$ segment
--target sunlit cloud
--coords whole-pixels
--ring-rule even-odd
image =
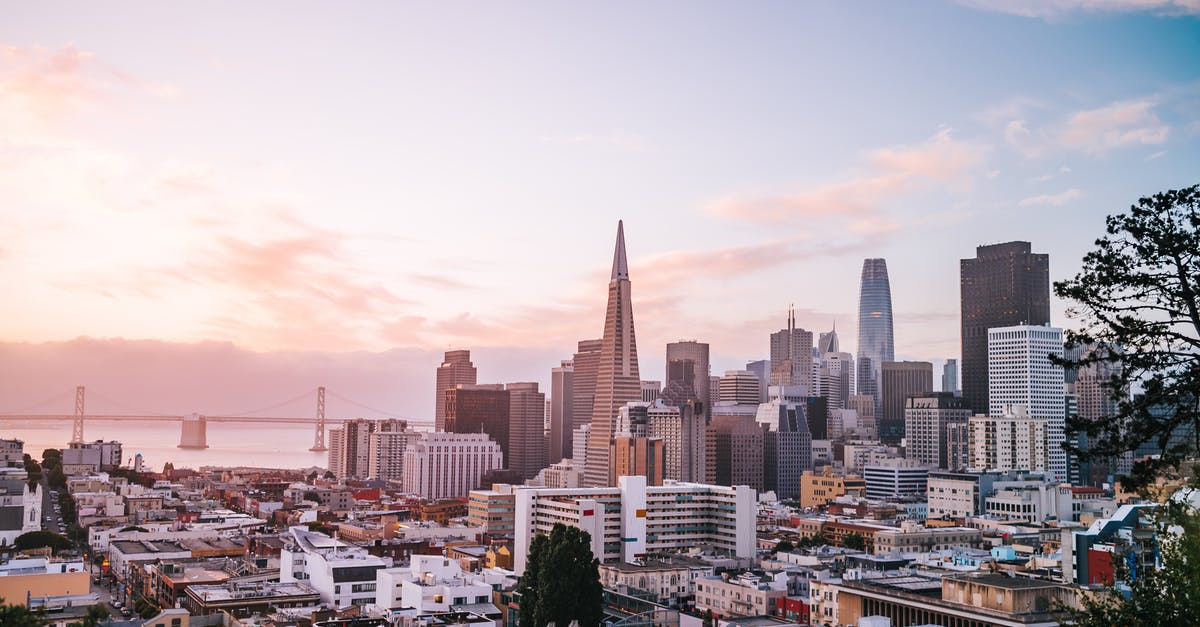
[[[1043,194],[1025,198],[1018,202],[1018,206],[1022,207],[1041,206],[1047,206],[1058,207],[1082,196],[1082,192],[1074,187],[1055,194]]]
[[[1065,151],[1077,152],[1090,156],[1100,155],[1119,149],[1142,145],[1158,145],[1167,142],[1171,128],[1154,113],[1157,102],[1153,97],[1134,100],[1115,102],[1105,106],[1073,112],[1060,122],[1044,127],[1031,127],[1027,120],[1015,119],[1008,122],[1004,130],[1005,140],[1012,149],[1027,158],[1037,158]]]
[[[1200,15],[1200,1],[1196,0],[957,0],[961,4],[979,9],[1031,18],[1050,19],[1062,18],[1077,13],[1123,13],[1144,12],[1162,16]]]

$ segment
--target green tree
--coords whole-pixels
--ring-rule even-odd
[[[844,537],[842,542],[842,546],[849,549],[860,550],[866,550],[866,542],[864,537],[860,534],[856,532],[852,532]]]
[[[30,610],[23,605],[13,604],[4,604],[2,599],[0,599],[0,625],[7,627],[42,627],[44,623],[40,612],[34,612]]]
[[[774,552],[777,553],[783,552],[784,553],[788,553],[796,549],[792,542],[786,539],[778,541],[774,548]]]
[[[109,618],[110,614],[106,606],[102,604],[89,606],[86,614],[81,622],[72,623],[70,627],[99,627],[101,622]]]
[[[56,553],[61,550],[70,548],[72,544],[70,540],[63,536],[53,532],[41,530],[28,532],[17,537],[14,541],[14,545],[17,550],[31,550],[45,547],[49,547]]]
[[[1127,213],[1107,217],[1105,234],[1095,241],[1095,248],[1084,256],[1080,272],[1074,278],[1054,283],[1055,294],[1071,302],[1067,314],[1081,324],[1079,330],[1067,332],[1067,346],[1092,348],[1079,358],[1055,360],[1069,368],[1107,363],[1106,391],[1117,403],[1116,415],[1091,419],[1068,416],[1067,433],[1085,436],[1080,440],[1068,436],[1065,448],[1086,460],[1108,460],[1150,444],[1161,456],[1137,462],[1125,485],[1135,488],[1152,482],[1159,474],[1200,453],[1200,301],[1200,185],[1141,198]],[[1140,387],[1143,393],[1131,397],[1127,392]]]
[[[525,572],[519,581],[517,591],[520,595],[520,624],[524,627],[544,627],[551,623],[565,626],[576,620],[581,627],[592,627],[600,624],[603,618],[603,588],[599,578],[599,562],[592,553],[590,533],[557,523],[548,536],[538,535],[531,541]]]

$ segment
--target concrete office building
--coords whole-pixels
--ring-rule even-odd
[[[660,486],[649,486],[642,475],[618,478],[616,487],[563,489],[520,489],[516,495],[516,537],[514,545],[514,570],[522,575],[526,566],[530,542],[535,534],[549,534],[556,522],[576,527],[590,533],[593,553],[602,563],[633,562],[651,553],[682,552],[697,546],[710,545],[742,559],[755,557],[757,508],[755,491],[745,486],[732,487],[670,482]]]
[[[692,398],[703,403],[701,408],[706,419],[710,414],[709,407],[711,369],[709,357],[710,349],[709,344],[692,340],[682,340],[666,344],[666,377],[664,381],[667,387],[676,382],[686,390],[692,390]]]
[[[933,388],[933,365],[929,362],[903,361],[905,362],[883,362],[880,371],[880,392],[882,412],[878,424],[880,440],[890,443],[898,443],[904,438],[905,416],[905,405],[907,397],[931,393]]]
[[[844,409],[854,390],[854,361],[851,354],[842,352],[827,352],[819,356],[818,364],[815,395],[826,398],[830,409]]]
[[[610,467],[609,458],[612,436],[619,409],[627,403],[640,400],[640,383],[631,296],[631,290],[623,229],[623,223],[619,221],[612,271],[608,291],[608,301],[595,389],[595,401],[592,413],[592,427],[588,446],[587,465],[584,470],[584,484],[593,487],[604,487],[608,482]]]
[[[865,466],[862,474],[866,484],[866,496],[870,499],[894,499],[906,496],[925,496],[927,492],[927,481],[929,468],[914,460],[897,458],[878,461],[876,464]]]
[[[1009,406],[1002,416],[974,415],[968,421],[970,457],[969,471],[976,472],[1020,470],[1046,472],[1049,467],[1046,445],[1047,420],[1031,417],[1024,406]]]
[[[859,315],[857,359],[858,374],[856,378],[857,393],[875,398],[875,411],[872,415],[878,416],[882,415],[880,388],[881,364],[894,361],[893,315],[889,280],[886,261],[880,258],[864,259],[860,281]]]
[[[1048,469],[1057,480],[1065,481],[1067,476],[1067,456],[1061,446],[1065,438],[1064,368],[1050,362],[1051,355],[1061,356],[1063,352],[1063,333],[1061,329],[1047,326],[1022,325],[988,329],[988,371],[990,415],[1001,415],[1008,406],[1024,405],[1031,418],[1046,420],[1046,439],[1045,448],[1048,458]]]
[[[531,479],[549,465],[544,428],[545,394],[539,391],[537,382],[508,383],[505,387],[509,397],[509,451],[505,457],[507,468],[525,479]]]
[[[586,425],[590,428],[595,401],[596,379],[599,365],[602,339],[578,341],[577,350],[572,359],[574,373],[573,386],[572,435],[581,426]],[[571,455],[563,455],[577,459],[586,457],[586,452],[572,448]]]
[[[960,394],[958,383],[958,360],[952,358],[946,360],[943,366],[941,381],[941,391],[956,395]]]
[[[478,384],[474,385],[460,385],[446,391],[444,431],[450,433],[485,433],[499,445],[507,463],[510,455],[510,440],[511,418],[510,394],[502,384]]]
[[[702,412],[697,410],[699,402],[689,399],[678,400],[669,394],[672,388],[668,388],[661,400],[647,408],[646,435],[651,438],[662,439],[664,464],[663,477],[670,480],[701,483],[705,481],[706,455],[706,422]]]
[[[485,473],[504,468],[503,454],[498,444],[485,433],[465,433],[427,432],[421,434],[421,438],[409,444],[405,453],[404,492],[430,500],[467,497],[470,491],[479,488],[481,480]]]
[[[910,459],[914,459],[930,467],[946,469],[951,467],[950,447],[947,439],[948,427],[952,424],[966,424],[971,415],[965,401],[949,392],[929,393],[907,397],[904,408],[906,457]]]
[[[764,428],[763,441],[764,489],[775,492],[778,499],[795,499],[800,497],[800,478],[804,471],[813,470],[812,438],[808,425],[804,404],[777,400],[759,405],[756,421]]]
[[[860,428],[872,438],[878,438],[879,433],[875,402],[875,397],[870,395],[860,395],[852,395],[847,401],[847,409],[854,410],[857,414]]]
[[[571,437],[573,428],[574,390],[574,370],[572,360],[563,360],[558,367],[552,369],[551,374],[549,443],[548,460],[549,464],[556,464],[564,458],[569,458],[573,455]]]
[[[795,326],[794,310],[789,308],[786,328],[770,335],[770,382],[772,386],[799,386],[811,393],[814,387],[812,378],[813,364],[812,356],[813,336],[811,332]]]
[[[757,406],[725,406],[718,404],[714,409],[714,415],[707,429],[707,438],[711,444],[708,450],[713,481],[716,485],[746,485],[757,490],[764,490],[764,429],[756,420]],[[725,413],[736,407],[743,407],[754,412],[734,413]]]
[[[1050,288],[1048,255],[1032,253],[1030,242],[1014,241],[1006,243],[977,247],[976,258],[960,260],[962,369],[962,394],[975,414],[982,414],[993,410],[989,398],[989,356],[988,341],[989,329],[1019,325],[1047,325],[1050,321],[1049,298]]]
[[[435,430],[444,430],[446,390],[452,389],[459,385],[472,385],[476,383],[477,371],[470,359],[470,350],[452,350],[445,352],[443,362],[437,369],[436,377],[435,410]]]
[[[763,395],[759,387],[759,379],[753,372],[742,370],[732,370],[726,372],[719,380],[719,401],[748,405],[756,405],[760,403]]]
[[[611,469],[609,482],[614,484],[619,477],[640,475],[646,478],[648,485],[662,485],[664,473],[664,462],[663,439],[641,436],[615,435],[610,450]]]
[[[759,381],[760,397],[759,402],[765,402],[767,390],[770,382],[770,360],[757,360],[746,363],[745,370],[753,373]]]
[[[640,382],[641,390],[641,402],[650,403],[656,401],[660,397],[662,389],[662,385],[660,381],[644,380]]]

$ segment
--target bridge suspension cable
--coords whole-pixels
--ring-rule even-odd
[[[310,398],[318,388],[312,388],[292,398],[266,406],[253,409],[235,412],[231,412],[212,416],[215,417],[246,416],[272,410],[297,402],[301,400]]]
[[[74,389],[64,391],[51,397],[30,405],[12,410],[0,412],[0,416],[13,415],[22,415],[26,414],[33,409],[56,402],[61,402],[73,397],[75,393]]]
[[[427,423],[432,421],[409,418],[398,412],[388,411],[366,405],[350,399],[331,390],[327,390],[328,395],[358,408],[363,409],[385,416],[400,418],[415,423]]]

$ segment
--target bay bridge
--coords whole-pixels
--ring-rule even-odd
[[[0,411],[0,420],[37,421],[72,420],[71,444],[83,443],[85,423],[89,420],[140,421],[178,421],[181,425],[180,448],[207,448],[206,427],[207,422],[230,423],[282,424],[312,424],[314,428],[313,446],[308,449],[315,452],[327,451],[326,438],[327,427],[359,418],[326,418],[326,394],[354,407],[382,416],[406,420],[412,426],[433,426],[433,421],[406,418],[395,413],[377,409],[363,404],[320,386],[295,397],[266,406],[232,412],[222,415],[176,414],[138,409],[103,396],[93,391],[93,396],[98,396],[107,404],[122,408],[124,412],[98,414],[85,411],[87,388],[81,384],[74,389],[74,412],[70,414],[32,413],[33,410],[64,401],[70,397],[69,390],[29,406],[10,411]],[[307,397],[314,398],[315,404],[313,417],[260,415],[297,402]]]

